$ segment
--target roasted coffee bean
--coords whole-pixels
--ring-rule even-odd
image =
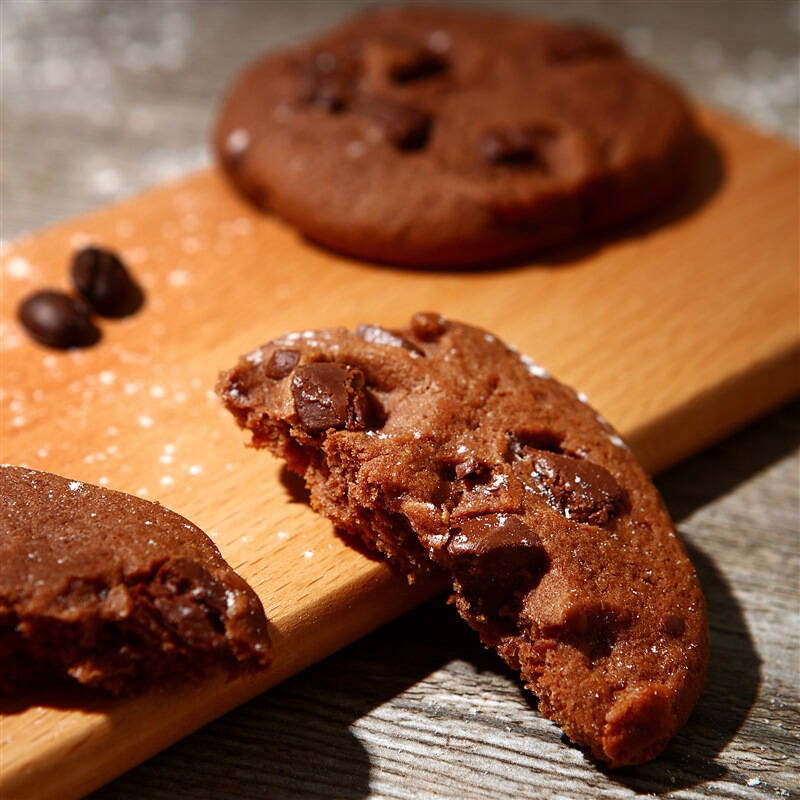
[[[568,518],[579,522],[600,525],[608,521],[618,508],[622,499],[622,490],[612,475],[602,466],[582,459],[550,452],[534,451],[531,455],[534,481],[543,492],[549,503]]]
[[[18,319],[32,338],[45,345],[56,348],[84,347],[96,343],[100,337],[100,332],[92,321],[89,307],[82,299],[72,297],[63,292],[55,290],[43,290],[28,296],[18,307]]]
[[[265,366],[265,372],[268,377],[277,380],[284,378],[293,370],[299,361],[300,355],[298,351],[291,349],[279,349],[274,351],[268,360]]]
[[[132,279],[125,266],[116,254],[108,250],[94,247],[87,247],[75,253],[71,267],[71,275],[74,286],[86,299],[97,313],[109,317],[118,317],[132,314],[141,304],[141,291]]]
[[[369,405],[365,391],[363,374],[359,369],[328,362],[316,362],[299,367],[295,372],[292,382],[292,393],[300,424],[309,434],[316,435],[328,429],[339,429],[356,430],[365,428]]]
[[[384,97],[372,97],[359,102],[357,110],[377,125],[383,133],[386,139],[398,149],[406,151],[422,149],[428,141],[433,117],[427,112],[417,107]]]
[[[446,320],[439,314],[432,312],[416,312],[411,319],[411,329],[414,335],[423,341],[433,341],[437,339],[445,332],[447,325]]]

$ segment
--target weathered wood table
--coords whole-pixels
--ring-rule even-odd
[[[657,762],[628,772],[606,774],[560,740],[557,728],[537,715],[518,682],[441,601],[431,602],[209,725],[95,793],[101,798],[478,797],[631,797],[644,792],[683,797],[787,797],[799,794],[798,705],[798,554],[800,406],[795,403],[665,474],[658,481],[697,567],[708,600],[712,639],[712,660],[708,687],[687,727]],[[217,95],[242,62],[271,43],[292,39],[344,13],[354,3],[68,2],[23,0],[2,5],[3,151],[2,237],[8,239],[207,163],[205,140]],[[595,17],[621,29],[631,46],[672,73],[703,99],[743,111],[750,119],[791,134],[797,126],[796,52],[800,11],[796,3],[559,3],[535,5],[561,15]]]

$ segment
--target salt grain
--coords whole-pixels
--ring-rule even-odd
[[[6,272],[8,277],[19,280],[25,279],[31,276],[32,272],[31,266],[27,260],[21,257],[14,257],[9,260],[6,265]]]
[[[175,287],[181,287],[187,285],[190,279],[189,271],[177,269],[170,272],[168,276],[168,282]]]

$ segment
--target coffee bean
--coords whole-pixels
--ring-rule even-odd
[[[326,362],[316,362],[299,367],[294,374],[291,388],[300,425],[310,434],[315,435],[329,429],[359,430],[365,428],[369,405],[364,386],[364,374],[359,370],[348,366]]]
[[[115,317],[128,316],[140,307],[142,299],[141,291],[132,279],[123,263],[114,252],[94,247],[87,247],[77,252],[73,257],[71,268],[71,275],[74,286],[86,299],[96,312],[104,316]]]
[[[95,344],[100,339],[100,332],[91,320],[90,311],[86,303],[81,299],[72,297],[60,291],[54,290],[43,290],[30,295],[20,305],[18,311],[18,319],[32,338],[45,345],[57,348],[81,347]]]

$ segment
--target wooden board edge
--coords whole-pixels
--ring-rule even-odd
[[[754,364],[748,369],[727,379],[697,395],[670,413],[649,423],[646,430],[634,430],[627,438],[640,461],[651,474],[656,474],[681,462],[800,394],[800,323],[795,340],[773,357]],[[764,386],[770,386],[769,392],[762,391]]]

